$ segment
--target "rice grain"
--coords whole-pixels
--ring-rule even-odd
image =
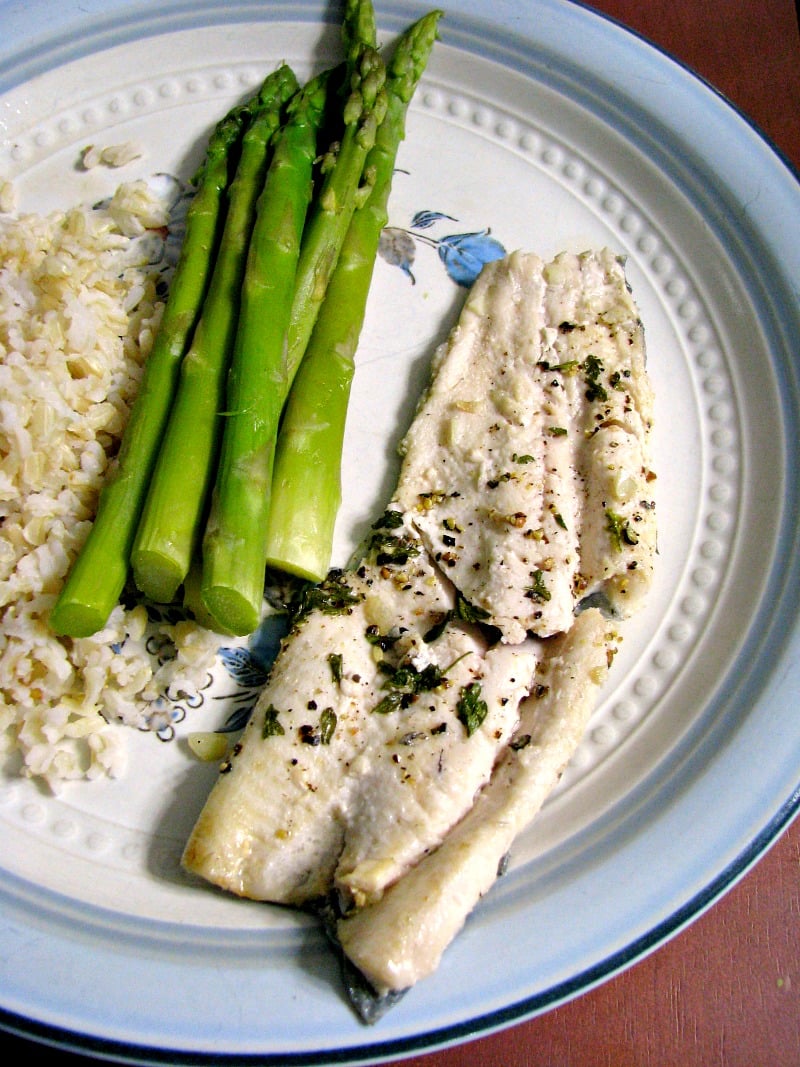
[[[153,657],[146,648],[147,614],[143,606],[116,608],[102,633],[78,641],[56,637],[46,622],[66,575],[88,533],[103,480],[110,473],[163,308],[156,286],[163,272],[164,230],[169,220],[169,205],[142,180],[121,185],[107,204],[51,213],[0,216],[0,723],[0,746],[7,768],[41,779],[56,791],[68,780],[118,776],[126,767],[126,732],[118,724],[157,731],[169,723],[169,711],[158,699],[178,677],[186,692],[206,686],[219,638],[190,622],[157,625],[161,654]]]

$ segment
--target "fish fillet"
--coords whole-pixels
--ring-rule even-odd
[[[315,901],[335,887],[359,904],[375,898],[439,841],[471,805],[516,725],[518,705],[529,689],[538,656],[534,646],[489,646],[479,626],[452,621],[435,641],[426,644],[425,637],[455,605],[455,591],[432,564],[412,530],[395,526],[388,536],[402,547],[402,562],[370,562],[327,583],[336,597],[348,600],[344,610],[318,609],[308,613],[290,634],[232,758],[226,766],[201,813],[185,851],[184,866],[225,889],[251,898],[298,905]],[[469,736],[458,711],[463,692],[474,683],[488,709],[481,728]],[[379,537],[385,554],[387,533]]]
[[[607,250],[579,255],[563,254],[546,264],[531,253],[515,253],[486,267],[470,293],[457,325],[436,358],[432,383],[402,444],[404,459],[395,501],[410,513],[427,549],[468,601],[486,610],[506,641],[519,642],[530,632],[544,637],[568,629],[579,601],[601,592],[622,616],[633,612],[651,581],[655,528],[650,482],[649,430],[652,422],[652,393],[646,372],[643,329],[619,259]]]
[[[337,935],[343,951],[379,994],[407,989],[437,969],[443,952],[463,926],[473,908],[494,883],[503,860],[518,834],[529,824],[559,780],[583,734],[594,706],[597,693],[607,674],[609,654],[615,646],[616,632],[596,608],[583,612],[568,632],[553,639],[538,674],[537,693],[523,701],[514,743],[505,748],[489,782],[466,815],[437,848],[385,892],[380,900],[338,921]]]
[[[548,797],[580,740],[617,646],[623,619],[639,607],[652,577],[656,535],[650,454],[652,404],[641,323],[619,258],[604,250],[543,261],[531,253],[516,252],[484,268],[450,337],[434,356],[431,380],[403,442],[400,480],[385,513],[376,519],[357,569],[332,573],[292,626],[244,733],[218,778],[185,847],[185,869],[240,896],[303,906],[334,898],[343,912],[335,932],[345,954],[380,994],[406,989],[436,968],[445,948],[497,875],[499,862]]]

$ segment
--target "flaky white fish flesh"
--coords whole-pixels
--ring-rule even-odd
[[[428,550],[467,600],[487,611],[507,642],[519,642],[530,632],[544,637],[568,629],[579,601],[599,592],[623,616],[635,610],[651,581],[656,532],[649,437],[652,420],[652,391],[646,371],[643,329],[620,260],[607,249],[582,255],[562,254],[547,264],[531,253],[518,252],[485,267],[468,298],[457,325],[436,357],[432,381],[401,446],[404,457],[395,501],[410,514]]]
[[[226,764],[197,822],[183,857],[186,867],[222,887],[245,897],[301,905],[318,899],[335,887],[360,904],[375,898],[438,842],[471,806],[516,726],[518,705],[529,689],[538,656],[534,646],[489,646],[479,626],[451,621],[436,640],[426,644],[425,637],[455,605],[454,589],[432,564],[419,541],[407,528],[393,528],[390,536],[403,546],[404,563],[370,563],[326,583],[331,594],[348,602],[342,611],[313,610],[292,629],[231,761]],[[470,685],[477,685],[488,710],[480,728],[469,734],[459,708]]]
[[[380,995],[405,989],[436,969],[443,952],[495,878],[501,860],[553,790],[584,732],[624,629],[624,619],[639,607],[651,581],[657,546],[650,448],[653,398],[646,370],[642,325],[620,260],[607,250],[543,260],[521,251],[484,267],[449,338],[435,355],[430,383],[402,445],[399,484],[383,516],[377,517],[358,568],[331,574],[293,623],[246,729],[222,769],[185,847],[184,868],[239,896],[302,906],[337,900],[336,936],[345,954]]]

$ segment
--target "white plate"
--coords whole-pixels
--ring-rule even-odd
[[[510,871],[483,901],[434,974],[370,1029],[357,1022],[343,997],[335,963],[317,926],[293,913],[199,889],[183,880],[176,859],[214,771],[187,757],[184,746],[133,734],[134,763],[125,781],[71,787],[56,800],[13,778],[0,782],[0,1025],[68,1047],[141,1062],[365,1063],[437,1047],[531,1016],[590,987],[646,953],[694,917],[746,870],[793,816],[800,800],[798,484],[797,280],[800,276],[800,198],[796,177],[760,135],[706,85],[632,35],[572,3],[466,0],[447,13],[432,61],[412,106],[391,200],[391,225],[407,229],[422,209],[451,216],[415,233],[415,284],[397,267],[379,260],[359,357],[345,457],[345,501],[336,539],[339,561],[385,501],[395,471],[394,446],[408,421],[434,346],[453,320],[465,291],[449,280],[435,241],[488,227],[502,245],[550,253],[605,243],[624,254],[644,319],[657,402],[656,445],[660,531],[659,575],[649,605],[631,629],[590,729],[562,785],[514,850]],[[116,182],[162,170],[190,173],[211,122],[282,59],[304,76],[335,53],[339,36],[322,3],[37,3],[0,5],[0,175],[16,179],[22,209],[44,209],[102,195]],[[81,171],[74,166],[82,145],[133,139],[146,146],[145,157],[121,171]],[[402,3],[377,3],[381,36],[387,41],[422,11]],[[224,709],[210,700],[178,725],[179,733],[222,720]]]

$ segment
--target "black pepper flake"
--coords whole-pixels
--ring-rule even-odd
[[[317,746],[321,744],[321,737],[312,724],[304,724],[299,727],[299,735],[301,743]]]

